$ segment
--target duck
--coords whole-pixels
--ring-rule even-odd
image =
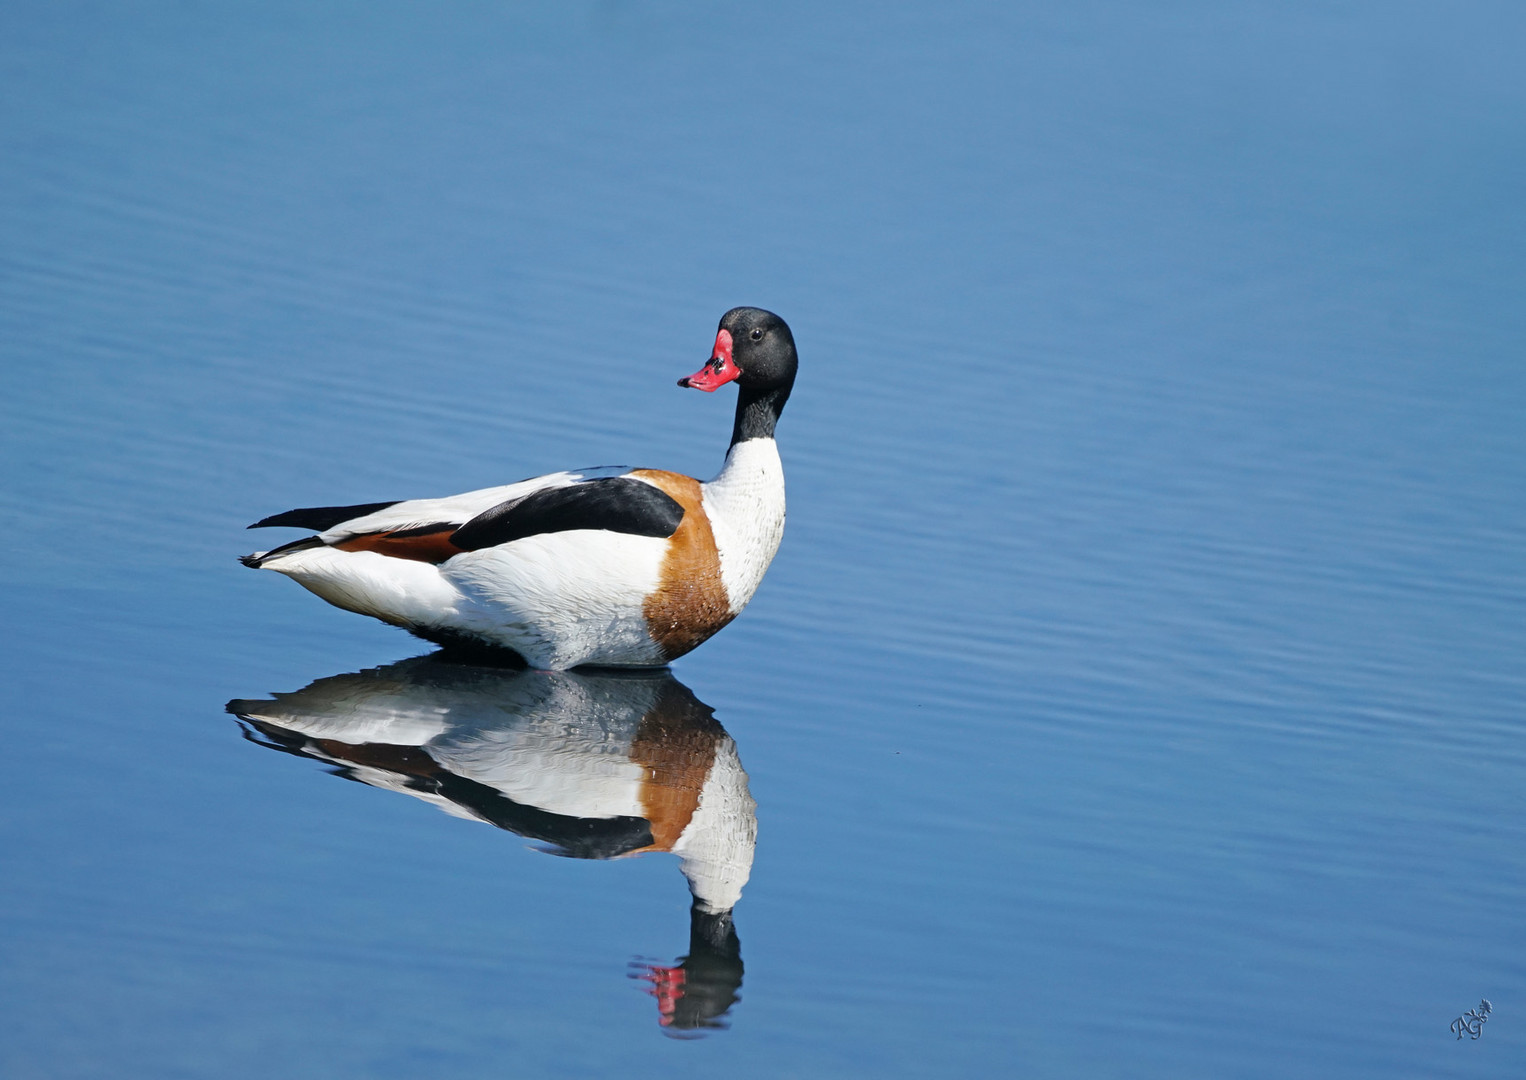
[[[614,467],[568,470],[447,497],[295,509],[265,517],[248,528],[293,527],[311,535],[239,559],[245,566],[281,573],[336,607],[382,620],[442,646],[504,654],[539,670],[564,670],[580,666],[661,667],[694,649],[732,621],[749,603],[782,542],[786,488],[774,430],[794,385],[799,360],[791,329],[781,317],[758,307],[736,307],[721,317],[709,360],[677,385],[712,393],[733,381],[738,391],[732,435],[722,469],[708,482],[662,469]]]

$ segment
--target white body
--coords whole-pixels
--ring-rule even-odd
[[[534,667],[558,670],[584,664],[650,666],[665,663],[665,654],[649,632],[644,605],[659,583],[669,540],[601,530],[581,529],[537,535],[454,556],[439,564],[326,546],[298,549],[272,557],[263,567],[285,574],[334,605],[411,629],[460,633],[516,650]],[[783,472],[775,441],[767,437],[733,444],[721,473],[701,487],[703,512],[708,516],[732,616],[751,600],[781,541],[785,515]],[[626,469],[558,473],[441,499],[407,501],[341,524],[319,535],[326,545],[364,534],[446,521],[463,522],[503,502],[543,488],[563,486],[594,475],[622,475]]]

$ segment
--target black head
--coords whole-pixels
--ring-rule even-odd
[[[737,307],[727,312],[721,319],[711,358],[701,370],[678,382],[682,386],[712,391],[733,380],[744,390],[764,390],[789,387],[794,382],[797,366],[797,355],[791,331],[782,318],[768,311],[750,307]]]
[[[793,383],[797,367],[796,349],[790,329],[782,318],[765,310],[748,307],[737,307],[722,316],[718,330],[730,332],[733,345],[733,357],[741,372],[738,383],[743,388],[766,389]]]

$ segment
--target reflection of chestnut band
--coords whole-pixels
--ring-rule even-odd
[[[669,851],[688,826],[698,805],[701,792],[715,760],[717,742],[726,733],[692,694],[684,693],[689,702],[669,701],[679,687],[664,688],[663,699],[644,717],[630,748],[630,758],[649,769],[649,780],[642,786],[641,802],[644,815],[651,824],[654,850]],[[688,708],[689,703],[700,709]]]

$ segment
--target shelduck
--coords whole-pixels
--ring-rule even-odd
[[[249,527],[297,526],[317,534],[240,558],[246,566],[281,572],[335,606],[383,620],[436,643],[510,649],[536,669],[561,670],[581,665],[660,666],[690,651],[737,617],[752,597],[781,542],[785,516],[784,480],[774,429],[795,381],[798,354],[785,320],[761,308],[737,307],[722,316],[709,361],[678,385],[712,392],[733,380],[740,387],[731,442],[722,471],[708,483],[661,469],[606,468],[565,471],[449,497],[290,510],[264,519]]]

